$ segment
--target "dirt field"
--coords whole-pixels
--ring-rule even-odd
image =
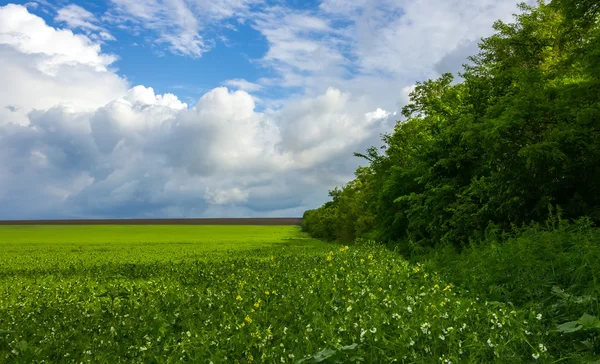
[[[302,218],[200,218],[170,219],[166,218],[164,219],[80,219],[74,220],[0,220],[0,225],[300,225]]]

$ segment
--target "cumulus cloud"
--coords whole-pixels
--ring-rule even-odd
[[[0,161],[3,166],[0,181],[0,218],[32,217],[109,216],[137,216],[276,215],[280,212],[297,214],[322,197],[329,186],[316,176],[330,171],[339,174],[339,164],[333,161],[341,155],[350,155],[354,148],[368,137],[387,114],[384,110],[368,110],[349,93],[331,87],[319,95],[300,97],[276,109],[257,111],[254,97],[246,91],[218,87],[204,94],[195,105],[187,105],[172,94],[156,94],[153,88],[139,85],[132,87],[108,68],[112,60],[102,53],[99,45],[85,36],[52,28],[20,6],[0,7],[0,16],[12,19],[11,29],[2,21],[0,59],[9,69],[0,71],[0,80],[12,78],[17,87],[0,99]],[[52,51],[35,39],[41,36],[57,45]],[[55,68],[49,73],[46,63],[52,61]],[[16,123],[13,114],[19,114],[23,119]],[[42,100],[31,96],[31,87]],[[62,49],[70,44],[74,49]]]
[[[100,46],[84,35],[75,34],[70,30],[52,28],[45,23],[43,19],[30,13],[25,6],[9,5],[0,8],[0,59],[2,63],[0,70],[0,81],[5,87],[0,88],[0,124],[8,123],[29,124],[27,114],[34,109],[46,109],[59,105],[68,106],[74,111],[93,110],[125,94],[129,86],[127,82],[109,69],[117,57],[101,52]]]
[[[358,161],[351,154],[380,143],[380,133],[391,130],[416,81],[447,71],[455,71],[478,38],[491,33],[490,24],[497,18],[509,19],[516,6],[499,0],[487,0],[474,4],[465,0],[446,2],[441,0],[353,1],[323,0],[318,10],[296,10],[266,4],[252,13],[257,1],[237,0],[219,2],[199,0],[114,0],[102,20],[152,35],[178,55],[198,57],[212,46],[204,31],[223,19],[245,22],[261,33],[270,47],[258,63],[274,71],[275,76],[252,82],[236,77],[205,93],[194,105],[182,102],[175,94],[158,94],[149,86],[131,85],[111,68],[117,57],[102,51],[102,42],[112,37],[94,15],[75,5],[58,9],[57,22],[70,29],[52,28],[22,5],[0,6],[0,83],[11,86],[0,89],[0,218],[178,216],[299,216],[303,210],[320,205],[327,196],[327,190],[351,179]],[[255,93],[268,94],[269,87],[293,87],[296,92],[277,99],[265,99],[257,109]]]

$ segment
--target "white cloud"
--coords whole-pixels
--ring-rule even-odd
[[[207,92],[191,108],[172,94],[156,94],[151,87],[137,86],[128,89],[128,83],[112,72],[100,46],[84,36],[52,28],[21,6],[0,7],[0,15],[12,20],[10,32],[3,28],[0,58],[4,66],[0,71],[0,82],[14,84],[10,90],[0,90],[0,162],[4,166],[0,178],[0,217],[143,216],[220,215],[267,215],[292,212],[296,214],[323,197],[332,179],[325,180],[318,175],[346,173],[334,159],[354,150],[356,146],[367,139],[384,111],[376,110],[372,117],[365,105],[348,93],[332,88],[319,95],[297,98],[277,109],[256,110],[255,97],[243,90],[233,91],[220,87]],[[56,60],[54,72],[47,72],[43,65],[57,55],[65,55]],[[36,39],[40,35],[57,46],[51,51]],[[248,86],[239,79],[231,83]],[[104,67],[98,67],[99,60],[104,60]],[[76,49],[62,50],[70,44]],[[15,114],[23,119],[15,123]]]
[[[71,4],[60,9],[55,19],[57,21],[66,23],[67,26],[72,29],[77,28],[86,29],[96,31],[101,30],[101,27],[95,24],[97,21],[94,15],[80,6],[73,4]]]
[[[100,46],[91,42],[86,36],[73,34],[70,30],[58,30],[46,25],[44,20],[28,12],[26,7],[10,4],[0,8],[0,45],[8,45],[24,54],[35,55],[41,54],[45,55],[38,60],[38,69],[49,75],[56,75],[60,67],[64,65],[73,66],[81,65],[92,68],[96,71],[106,71],[108,66],[116,60],[115,56],[100,53]]]
[[[230,86],[237,89],[242,90],[249,92],[252,92],[259,91],[264,87],[260,85],[259,84],[250,82],[244,79],[232,79],[224,82],[225,85]]]
[[[202,32],[212,26],[218,26],[220,21],[234,17],[243,16],[252,4],[259,2],[259,0],[229,0],[221,1],[199,0],[112,0],[113,7],[105,17],[107,21],[120,25],[125,29],[133,27],[139,32],[143,29],[154,32],[159,43],[166,43],[170,51],[176,54],[194,57],[200,57],[203,53],[211,48],[213,44],[213,40],[206,40]]]
[[[8,5],[0,8],[0,81],[5,87],[0,87],[0,124],[9,122],[21,124],[28,124],[27,113],[34,109],[46,109],[59,105],[69,106],[75,111],[93,110],[124,94],[128,88],[127,82],[108,69],[116,57],[102,53],[100,46],[84,35],[75,35],[69,30],[55,29],[49,26],[40,18],[28,12],[24,6]]]
[[[260,64],[276,72],[276,76],[251,82],[237,77],[222,82],[227,86],[210,89],[192,106],[172,94],[156,94],[153,88],[140,85],[133,87],[110,68],[117,57],[102,52],[101,44],[112,37],[90,12],[74,6],[59,9],[58,22],[87,34],[49,27],[41,18],[29,13],[26,7],[14,5],[0,7],[0,84],[11,86],[0,88],[0,218],[142,216],[207,216],[296,215],[323,202],[327,190],[350,179],[358,161],[351,154],[379,143],[379,133],[390,130],[401,107],[406,104],[416,81],[456,68],[478,38],[491,33],[491,22],[497,17],[508,19],[516,6],[499,0],[478,2],[430,0],[362,0],[353,2],[325,0],[317,10],[295,10],[265,5],[251,15],[254,2],[242,0],[219,1],[189,0],[114,0],[103,20],[151,34],[177,54],[198,57],[212,45],[206,31],[220,21],[246,22],[259,31],[270,45]],[[258,109],[252,92],[269,93],[271,87],[282,88],[296,86],[297,93],[261,103]]]
[[[58,10],[55,21],[65,24],[69,29],[79,29],[84,31],[91,39],[106,41],[113,41],[117,39],[106,30],[106,29],[99,25],[99,21],[94,14],[79,6],[74,4],[70,4]]]

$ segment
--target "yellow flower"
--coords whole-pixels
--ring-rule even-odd
[[[348,246],[347,246],[345,246],[339,249],[341,251],[339,252],[344,252],[350,249],[349,248]]]
[[[250,324],[254,321],[250,318],[252,317],[246,316],[244,321],[248,324]]]
[[[265,292],[266,295],[269,295],[270,293],[267,289]]]
[[[364,263],[365,260],[361,258],[360,261],[362,263]]]
[[[236,300],[238,301],[242,301],[243,300],[241,296],[239,295],[237,295]]]
[[[434,289],[439,289],[439,285],[437,284],[435,284],[434,287]]]
[[[452,286],[448,285],[444,288],[444,291],[450,291],[451,289],[451,287]]]

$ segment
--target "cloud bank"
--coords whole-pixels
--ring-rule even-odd
[[[216,2],[172,0],[133,1],[113,0],[103,19],[74,4],[59,9],[55,20],[65,28],[53,28],[22,5],[0,6],[0,83],[7,86],[0,88],[0,219],[27,218],[300,216],[304,210],[323,203],[327,190],[350,179],[358,161],[351,154],[379,144],[380,133],[390,130],[415,81],[447,70],[454,71],[480,37],[491,33],[490,25],[497,17],[509,18],[516,8],[501,1],[466,2],[424,1],[323,1],[317,10],[295,10],[243,0]],[[157,94],[150,86],[132,85],[112,67],[118,56],[102,52],[102,43],[114,40],[108,25],[128,25],[132,31],[147,29],[172,53],[197,58],[210,49],[211,42],[202,31],[225,18],[248,23],[264,36],[270,47],[258,63],[273,70],[275,76],[251,81],[233,77],[205,94],[194,104],[184,103],[174,94]],[[253,95],[274,86],[301,90],[277,99],[262,99]]]

